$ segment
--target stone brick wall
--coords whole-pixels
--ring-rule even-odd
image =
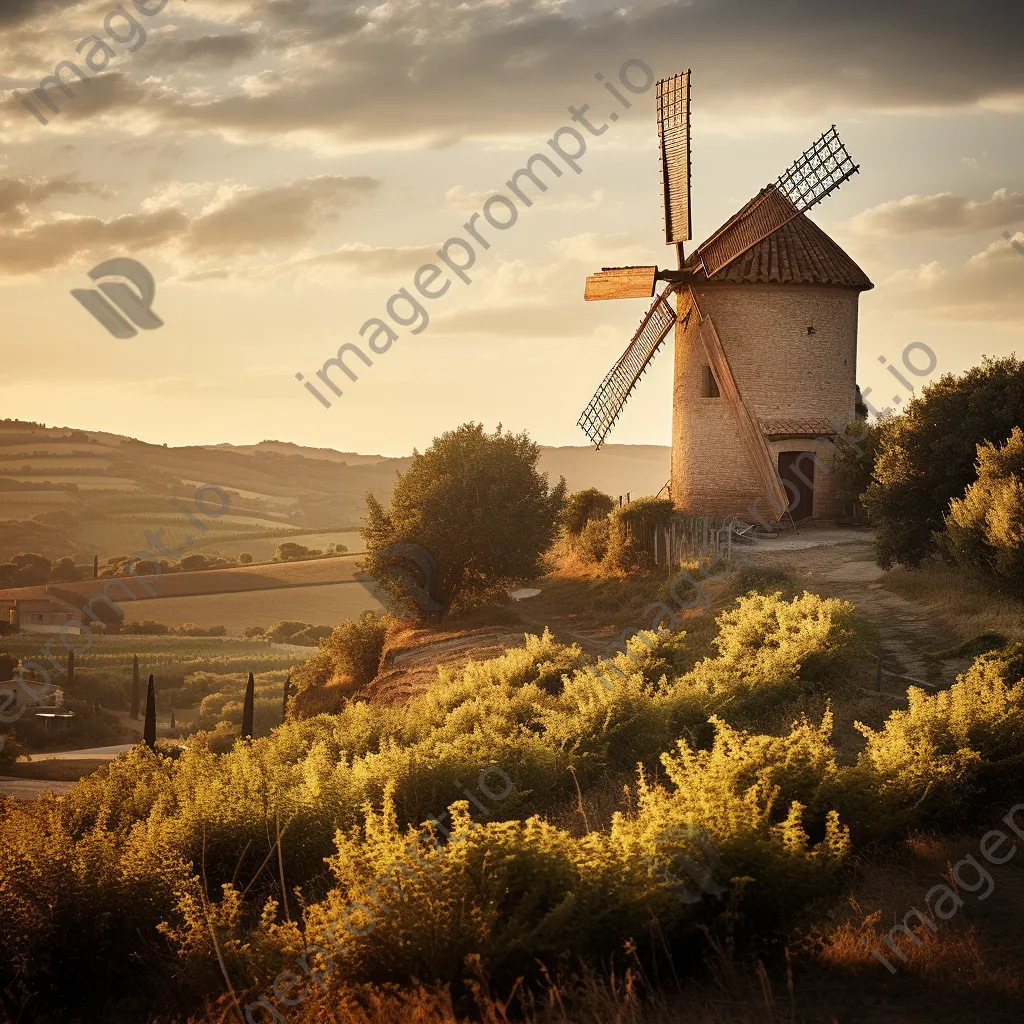
[[[845,287],[770,284],[744,285],[715,283],[695,290],[702,314],[711,317],[719,333],[739,389],[755,419],[825,420],[842,424],[854,418],[859,291]],[[732,411],[725,398],[702,398],[702,371],[707,360],[694,323],[686,329],[677,326],[673,406],[672,496],[679,508],[689,514],[740,514],[757,498],[766,520],[779,518],[763,499],[765,487],[741,439]],[[821,467],[832,463],[825,446],[821,446],[815,473],[815,516],[834,517],[847,512],[834,478]],[[815,451],[812,438],[769,442],[775,465],[780,451]]]

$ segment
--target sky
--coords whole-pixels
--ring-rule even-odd
[[[1004,2],[681,0],[620,5],[590,0],[395,0],[385,3],[326,0],[1,0],[0,16],[0,416],[107,431],[172,445],[277,440],[397,456],[468,420],[525,431],[544,445],[586,444],[575,421],[646,311],[644,300],[583,303],[584,277],[604,266],[676,263],[664,241],[653,81],[691,67],[694,247],[780,172],[834,123],[862,171],[809,215],[857,260],[877,287],[862,297],[858,381],[885,401],[895,383],[881,366],[918,341],[935,350],[938,375],[1024,348],[1024,253],[1024,172],[1024,4]],[[164,325],[116,339],[70,292],[97,288],[88,271],[117,257],[140,261],[155,279],[152,309]],[[657,357],[609,439],[617,443],[670,444],[672,341]],[[356,381],[332,372],[341,396],[326,390],[315,374],[344,344],[359,342],[372,364],[348,356]],[[546,193],[526,182],[527,206],[505,184],[533,153],[544,153],[559,174],[538,163]],[[62,60],[76,64],[62,73],[73,95],[47,89],[55,114],[34,92]],[[418,279],[436,298],[418,294],[416,272],[430,263],[445,273]],[[317,383],[328,409],[295,376]]]

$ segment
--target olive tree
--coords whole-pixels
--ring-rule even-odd
[[[440,435],[424,453],[414,452],[409,470],[398,476],[389,507],[385,508],[371,493],[367,495],[368,516],[362,531],[368,554],[359,566],[413,615],[442,616],[454,608],[471,604],[486,593],[530,579],[539,572],[541,556],[553,543],[565,493],[564,479],[551,489],[546,476],[536,469],[541,449],[524,434],[504,434],[500,426],[490,435],[480,424],[469,423]]]

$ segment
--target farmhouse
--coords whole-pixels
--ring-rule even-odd
[[[52,597],[16,598],[0,602],[0,620],[5,621],[17,632],[32,632],[55,633],[66,627],[66,632],[79,632],[82,620],[81,612],[69,604]]]

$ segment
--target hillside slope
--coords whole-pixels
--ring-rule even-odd
[[[107,433],[10,421],[0,422],[0,561],[29,550],[54,558],[70,555],[87,562],[145,548],[147,531],[165,530],[168,544],[181,544],[191,537],[197,550],[218,551],[218,545],[258,538],[294,536],[357,528],[363,515],[367,491],[386,503],[398,472],[406,471],[411,459],[363,455],[276,441],[244,446],[220,444],[174,448]],[[542,448],[540,467],[554,484],[563,475],[572,491],[595,486],[614,495],[656,494],[668,478],[669,449],[660,446],[610,446],[597,453],[588,447]],[[196,488],[211,484],[229,494],[230,506],[224,514],[204,517],[201,533],[181,510],[194,511]],[[208,490],[204,500],[211,513],[221,512],[216,490]]]

